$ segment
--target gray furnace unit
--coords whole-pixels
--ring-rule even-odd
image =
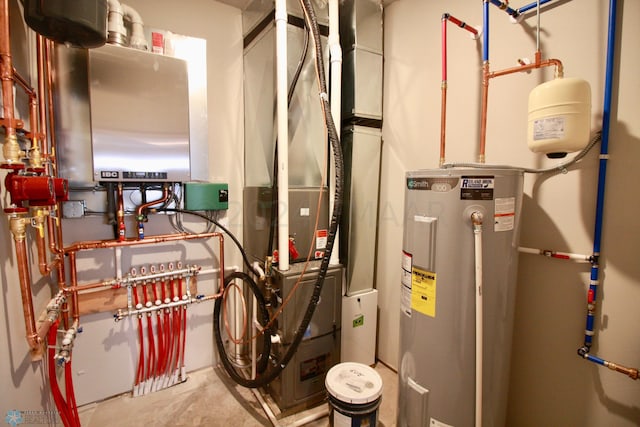
[[[401,293],[399,395],[398,426],[469,427],[474,425],[476,410],[476,348],[482,348],[481,409],[481,426],[501,427],[505,425],[506,405],[516,287],[518,235],[522,200],[523,172],[518,170],[460,169],[440,169],[407,172],[405,184],[405,215],[400,289]],[[479,245],[482,249],[482,313],[483,334],[476,334],[476,257]],[[471,218],[472,212],[480,212],[483,217],[480,245],[477,240]],[[476,346],[476,335],[481,336],[482,345]]]

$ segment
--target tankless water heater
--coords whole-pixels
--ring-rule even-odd
[[[106,45],[88,52],[88,69],[94,181],[139,182],[190,182],[189,116],[189,85],[186,60],[113,45]]]
[[[502,427],[505,422],[508,381],[516,284],[519,219],[522,201],[523,172],[514,170],[462,169],[439,169],[408,172],[405,181],[405,212],[400,291],[401,295],[399,393],[398,425],[416,427],[474,427],[476,408],[476,300],[475,263],[476,245],[471,218],[472,212],[480,212],[484,218],[482,228],[482,306],[483,320],[482,347],[481,426]]]

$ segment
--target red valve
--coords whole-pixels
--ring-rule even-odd
[[[594,299],[594,291],[591,289],[589,289],[588,292],[588,303],[591,304],[593,303]]]
[[[290,238],[289,241],[289,251],[290,259],[295,260],[299,257],[299,253],[295,245],[295,242],[293,238]]]

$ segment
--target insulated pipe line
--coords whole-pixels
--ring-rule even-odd
[[[447,55],[448,51],[447,46],[447,21],[451,22],[461,28],[469,31],[474,39],[479,38],[478,30],[469,26],[464,22],[447,13],[442,14],[442,72],[441,95],[441,122],[440,145],[440,152],[439,165],[441,168],[445,161],[446,117],[447,81]]]
[[[482,244],[483,214],[478,211],[474,211],[470,216],[474,237],[475,286],[474,292],[475,294],[475,427],[482,427],[482,410],[483,382],[483,291],[483,255]]]
[[[607,53],[603,110],[602,141],[599,162],[599,168],[597,189],[596,214],[594,231],[593,256],[589,288],[587,296],[587,309],[585,333],[583,346],[577,350],[578,356],[600,365],[624,374],[635,380],[639,378],[638,369],[625,367],[589,354],[591,348],[593,344],[595,316],[597,305],[597,291],[599,283],[599,259],[600,255],[604,212],[604,204],[607,162],[609,157],[608,146],[610,133],[611,113],[615,55],[616,20],[617,10],[617,0],[610,0],[609,5]]]
[[[311,30],[315,48],[315,62],[320,94],[321,105],[328,134],[334,154],[336,190],[334,200],[334,208],[331,218],[326,249],[321,262],[320,269],[314,285],[314,289],[307,309],[299,326],[295,331],[292,343],[281,360],[269,371],[255,379],[247,379],[237,373],[226,356],[221,345],[217,346],[226,371],[238,384],[251,388],[261,387],[273,381],[291,361],[307,329],[319,300],[334,244],[338,226],[342,215],[344,178],[343,173],[343,160],[339,137],[330,112],[330,104],[328,100],[327,90],[319,31],[315,12],[310,0],[300,0],[307,24]],[[222,341],[219,327],[214,328],[216,341],[219,345]],[[214,315],[214,322],[218,322],[219,310]]]

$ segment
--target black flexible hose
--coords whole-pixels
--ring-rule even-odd
[[[248,270],[254,274],[258,277],[260,276],[260,273],[255,270],[250,261],[242,245],[236,237],[225,227],[218,221],[215,219],[198,212],[176,208],[158,208],[154,209],[150,209],[149,212],[174,212],[186,214],[190,214],[201,218],[214,224],[218,227],[225,233],[229,236],[236,245],[240,251],[244,262]]]
[[[250,276],[243,272],[234,272],[224,279],[225,289],[225,294],[229,288],[228,285],[234,280],[239,279],[249,284],[249,286],[258,303],[258,318],[260,323],[263,327],[262,350],[256,365],[256,369],[259,374],[266,370],[270,352],[271,338],[270,330],[267,326],[269,322],[269,314],[265,303],[264,296],[255,282]],[[238,384],[245,386],[242,382],[248,380],[238,375],[225,350],[225,344],[222,338],[222,333],[224,326],[220,321],[221,308],[224,303],[224,298],[220,297],[215,300],[214,313],[214,335],[221,361],[225,369]]]

